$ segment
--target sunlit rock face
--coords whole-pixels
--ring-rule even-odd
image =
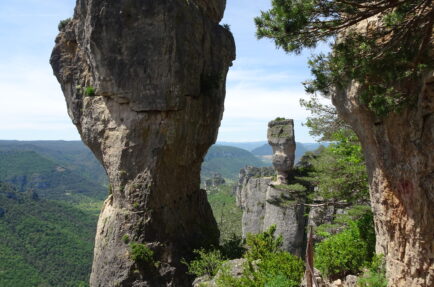
[[[242,233],[245,238],[249,233],[257,234],[267,230],[272,225],[276,225],[276,235],[281,235],[283,240],[282,249],[301,257],[304,255],[305,229],[307,221],[304,215],[306,196],[305,192],[296,190],[289,184],[293,183],[290,174],[293,168],[295,153],[295,144],[293,120],[281,119],[269,122],[268,128],[268,141],[273,150],[273,164],[274,168],[270,167],[266,168],[248,167],[240,171],[238,184],[236,190],[237,205],[243,210],[242,225]]]
[[[287,184],[289,174],[292,169],[294,164],[296,143],[295,144],[294,131],[294,124],[292,119],[279,119],[269,122],[268,127],[268,134],[267,132],[268,143],[272,146],[273,154],[272,161],[277,173],[277,184]]]
[[[390,286],[405,287],[410,286],[427,287],[434,286],[434,161],[434,73],[430,72],[419,79],[414,79],[411,96],[413,104],[405,106],[398,112],[393,112],[384,117],[377,117],[360,101],[359,96],[362,91],[361,85],[354,81],[344,89],[337,92],[333,97],[333,102],[339,113],[352,127],[357,134],[362,144],[366,161],[370,184],[371,205],[373,210],[376,232],[376,252],[385,255],[387,275]]]
[[[225,81],[228,69],[235,57],[235,47],[231,32],[219,25],[225,6],[225,0],[155,0],[151,1],[131,0],[116,1],[100,0],[78,0],[73,18],[62,26],[51,57],[51,64],[65,96],[69,114],[84,141],[104,166],[109,177],[111,194],[105,202],[98,223],[90,286],[191,286],[190,278],[186,275],[186,267],[180,263],[181,258],[190,258],[192,249],[218,242],[218,230],[204,191],[200,189],[200,166],[209,147],[215,142],[222,115],[225,95]],[[132,260],[131,243],[141,243],[154,252],[152,260]]]

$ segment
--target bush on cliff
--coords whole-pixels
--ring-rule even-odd
[[[274,235],[276,229],[273,225],[269,230],[257,235],[248,235],[246,240],[247,250],[244,256],[246,262],[243,267],[243,273],[240,278],[232,276],[228,270],[223,269],[220,275],[216,279],[217,285],[221,287],[277,287],[294,287],[299,286],[304,272],[304,265],[301,259],[287,252],[279,250],[283,239]]]
[[[342,278],[349,274],[356,274],[360,272],[362,268],[371,262],[374,254],[375,244],[375,235],[372,216],[372,213],[363,215],[359,220],[348,222],[348,227],[341,232],[331,236],[317,244],[315,251],[315,266],[320,270],[322,274],[332,279]]]
[[[215,276],[222,265],[224,261],[221,252],[217,249],[210,250],[208,251],[204,249],[198,250],[193,250],[197,257],[193,260],[189,262],[184,261],[183,263],[188,266],[189,273],[198,277],[204,276],[206,275],[210,277]]]
[[[138,263],[146,264],[150,264],[154,262],[153,256],[154,254],[152,250],[144,244],[136,243],[132,243],[130,244],[131,250],[131,254],[130,252],[131,259]]]

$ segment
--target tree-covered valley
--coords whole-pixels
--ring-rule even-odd
[[[109,195],[109,188],[104,170],[88,149],[81,142],[51,141],[28,142],[12,141],[0,141],[0,249],[0,286],[87,286],[91,268],[96,225],[102,202]],[[238,177],[239,170],[247,166],[265,166],[270,165],[247,150],[230,146],[216,145],[211,148],[206,157],[202,169],[202,177],[204,184],[207,179],[219,174],[226,180],[225,184],[210,188],[208,198],[220,229],[222,239],[230,238],[231,234],[241,235],[241,218],[242,212],[235,204],[233,186]]]

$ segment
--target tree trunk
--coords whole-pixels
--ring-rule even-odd
[[[387,274],[389,286],[422,287],[429,287],[434,286],[434,116],[434,73],[430,73],[418,83],[418,92],[413,95],[417,100],[415,105],[404,108],[402,111],[390,114],[385,118],[380,119],[367,110],[358,100],[359,85],[353,82],[345,91],[339,91],[333,98],[333,102],[339,113],[353,128],[361,141],[366,160],[370,184],[370,192],[377,237],[376,251],[385,255]]]

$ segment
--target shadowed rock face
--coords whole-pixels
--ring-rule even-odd
[[[276,120],[269,122],[268,127],[268,134],[267,132],[268,143],[272,146],[273,152],[273,165],[277,172],[277,184],[287,184],[287,180],[289,173],[293,167],[294,163],[295,155],[295,150],[296,146],[294,136],[294,127],[293,120],[288,120]]]
[[[109,177],[111,193],[103,206],[98,224],[90,286],[189,286],[190,282],[179,259],[190,257],[192,249],[218,242],[218,230],[204,191],[200,190],[200,167],[206,151],[215,141],[222,114],[225,94],[225,80],[228,69],[235,57],[235,47],[231,33],[219,25],[225,6],[225,0],[152,0],[148,1],[134,0],[113,1],[103,0],[78,0],[73,19],[60,31],[51,58],[51,64],[65,96],[69,114],[84,141],[102,163]],[[154,262],[133,262],[128,242],[143,243],[154,251]]]

